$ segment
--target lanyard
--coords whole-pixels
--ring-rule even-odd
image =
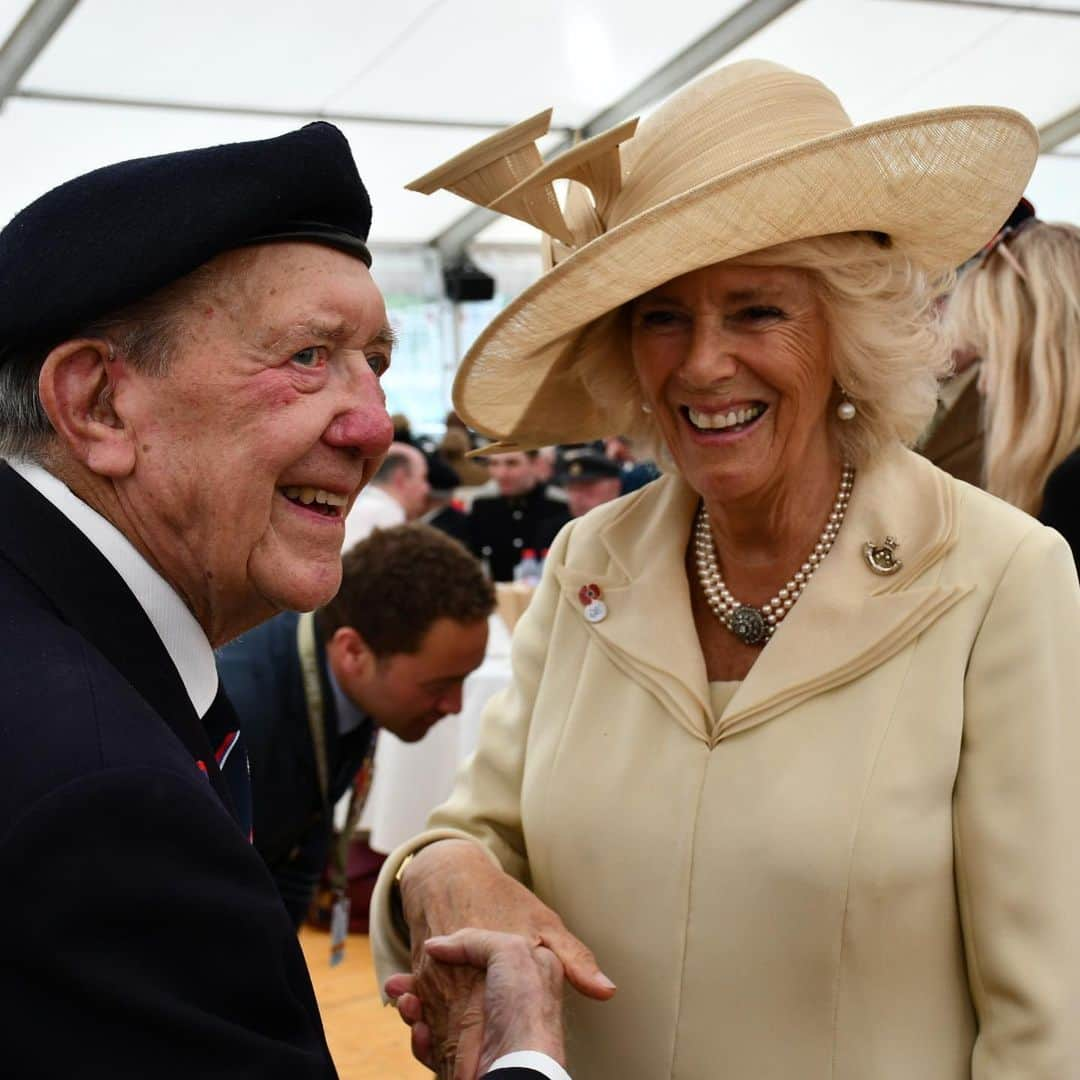
[[[320,791],[326,819],[332,823],[330,800],[330,779],[326,745],[323,696],[316,649],[314,618],[313,612],[300,615],[297,630],[297,646],[307,707],[309,725]],[[349,845],[371,786],[375,741],[373,737],[368,751],[352,786],[345,827],[333,846],[330,873],[330,884],[336,896],[345,895],[347,884],[347,857]]]

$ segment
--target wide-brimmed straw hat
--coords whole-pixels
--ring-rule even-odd
[[[488,139],[408,186],[425,194],[446,187],[477,203],[530,222],[545,232],[549,270],[496,317],[466,354],[454,383],[454,407],[470,426],[499,442],[488,451],[584,441],[618,433],[624,419],[595,400],[588,391],[589,373],[596,366],[629,362],[616,312],[628,301],[687,272],[796,239],[859,231],[886,234],[893,247],[930,272],[942,272],[963,262],[991,238],[1016,204],[1037,160],[1038,133],[1017,111],[991,107],[954,107],[854,126],[836,96],[815,78],[763,61],[744,61],[719,70],[683,88],[643,122],[629,121],[544,164],[534,141],[548,130],[550,110]],[[570,180],[565,206],[560,207],[551,183],[559,178]]]

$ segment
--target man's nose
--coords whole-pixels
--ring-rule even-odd
[[[463,686],[460,684],[453,689],[442,695],[438,703],[438,708],[442,711],[444,715],[454,715],[460,712],[462,708],[463,692]]]
[[[393,426],[382,395],[367,389],[355,395],[353,401],[335,416],[324,433],[324,440],[332,446],[357,450],[365,457],[381,457],[386,454],[393,440]]]

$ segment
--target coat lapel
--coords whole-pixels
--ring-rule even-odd
[[[215,761],[213,747],[197,716],[173,662],[148,617],[122,578],[92,543],[67,518],[6,464],[0,464],[0,551],[46,595],[64,621],[89,641],[170,727],[195,760],[202,763],[209,782],[235,818],[231,797]]]
[[[694,628],[684,557],[698,497],[676,476],[657,481],[657,489],[631,502],[604,526],[598,538],[605,558],[598,558],[596,545],[574,545],[558,574],[565,600],[581,608],[576,594],[583,584],[596,583],[603,588],[610,615],[588,629],[621,670],[656,696],[679,724],[705,741],[714,742],[778,716],[811,697],[858,677],[894,655],[970,591],[969,586],[935,584],[940,561],[955,543],[956,519],[955,495],[947,477],[919,456],[898,447],[858,475],[845,522],[833,549],[740,686],[713,735],[709,736],[709,693],[704,662]],[[865,542],[880,544],[887,534],[897,538],[902,568],[892,576],[875,575],[862,554]]]
[[[616,666],[658,698],[671,717],[696,736],[707,739],[709,695],[705,666],[694,625],[684,561],[697,495],[676,476],[664,476],[627,502],[598,536],[599,544],[586,543],[573,550],[557,572],[565,600],[573,605],[584,623],[578,591],[585,584],[599,584],[609,615],[599,623],[585,625]]]

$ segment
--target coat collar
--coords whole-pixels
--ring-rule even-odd
[[[102,655],[169,726],[195,759],[204,763],[211,785],[232,813],[232,800],[215,762],[214,751],[173,662],[151,622],[129,588],[105,557],[63,514],[6,464],[0,464],[0,552],[42,591],[65,622],[86,639]]]
[[[726,710],[721,724],[710,733],[711,708],[705,665],[693,623],[684,559],[698,497],[679,476],[668,476],[624,502],[581,537],[574,537],[558,576],[565,600],[581,611],[578,592],[583,584],[598,584],[610,611],[604,621],[586,626],[620,669],[651,691],[681,726],[710,743],[770,719],[811,697],[856,678],[892,656],[971,590],[966,586],[938,587],[935,569],[956,540],[956,497],[947,477],[923,459],[897,446],[858,474],[843,527],[829,555],[759,657]],[[897,538],[902,568],[892,576],[879,576],[870,569],[862,549],[868,541],[879,545],[887,534]]]

